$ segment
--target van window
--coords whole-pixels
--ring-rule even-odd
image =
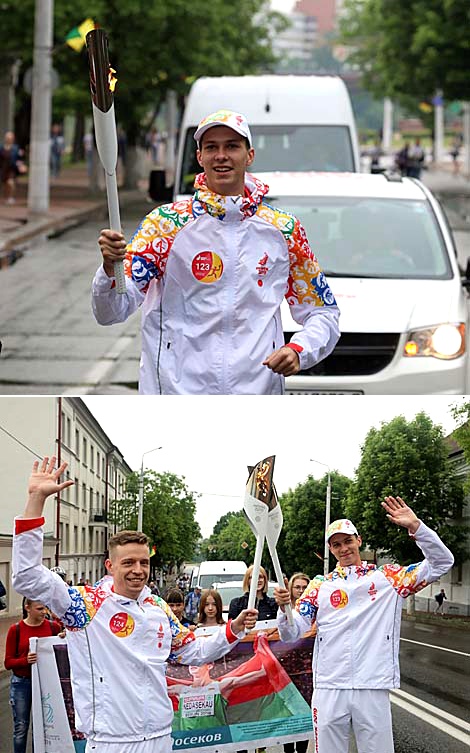
[[[414,200],[370,198],[267,196],[267,202],[297,216],[304,227],[312,249],[327,276],[354,276],[382,278],[452,279],[452,271],[447,251],[432,209],[427,202]]]
[[[218,582],[223,582],[238,581],[244,576],[240,572],[238,573],[229,574],[225,572],[221,573],[213,573],[200,576],[199,582],[198,584],[202,589],[211,587],[213,583]]]
[[[277,171],[283,172],[300,171],[354,172],[354,158],[349,127],[336,125],[262,125],[250,127],[255,151],[255,159],[249,171],[253,173]],[[187,130],[185,139],[179,193],[184,194],[192,193],[195,175],[201,170],[196,158],[196,145],[194,140],[195,126]]]

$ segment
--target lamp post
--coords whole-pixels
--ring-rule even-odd
[[[161,446],[152,449],[143,453],[142,456],[140,473],[139,488],[138,514],[137,529],[138,531],[142,531],[143,521],[143,500],[144,478],[144,469],[143,464],[144,456],[152,452],[162,449]]]
[[[330,467],[326,464],[315,459],[310,459],[310,461],[324,466],[328,469],[327,486],[326,497],[325,520],[324,554],[323,560],[324,564],[324,575],[326,576],[329,571],[329,549],[328,542],[326,538],[326,531],[330,523],[331,490],[331,480]]]

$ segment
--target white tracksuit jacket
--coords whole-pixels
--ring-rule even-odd
[[[16,518],[13,544],[13,586],[20,594],[44,602],[62,620],[66,627],[77,729],[98,742],[134,742],[171,734],[173,711],[165,679],[167,661],[169,657],[182,662],[197,665],[214,660],[226,654],[237,640],[228,624],[209,637],[196,638],[193,633],[181,625],[166,603],[146,586],[136,601],[113,593],[112,578],[107,577],[95,586],[68,587],[59,576],[42,565],[43,518],[33,520]]]
[[[139,391],[144,394],[283,394],[284,378],[262,365],[264,360],[284,343],[280,306],[285,296],[294,320],[302,327],[291,339],[290,345],[299,353],[300,369],[308,369],[331,353],[339,337],[339,312],[331,291],[307,240],[304,229],[296,218],[263,202],[268,187],[252,176],[247,176],[245,196],[232,197],[213,194],[205,185],[205,174],[196,178],[196,193],[190,199],[157,207],[147,215],[128,245],[125,266],[127,291],[123,296],[116,293],[114,278],[108,278],[102,266],[96,273],[92,288],[93,311],[98,324],[109,325],[124,321],[142,305],[142,344]]]
[[[448,571],[453,566],[453,556],[434,531],[421,522],[413,537],[426,557],[422,562],[406,566],[387,564],[379,567],[363,562],[361,567],[355,566],[344,568],[338,565],[327,577],[318,576],[312,580],[293,611],[295,625],[289,626],[285,613],[278,611],[278,627],[282,640],[294,640],[309,630],[316,619],[317,630],[313,655],[313,685],[315,689],[387,689],[400,687],[399,646],[402,599],[419,591]]]

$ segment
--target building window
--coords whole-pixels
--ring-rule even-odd
[[[75,431],[75,453],[78,459],[80,452],[80,440],[79,431],[77,428]]]
[[[92,471],[94,470],[94,447],[91,443],[90,446],[90,462],[89,464]]]
[[[75,477],[74,482],[74,503],[76,507],[79,507],[79,485],[78,478]]]
[[[85,466],[87,463],[87,441],[86,437],[83,437],[82,450],[82,461]]]
[[[87,507],[87,495],[86,484],[84,483],[82,483],[82,507],[85,511]]]
[[[96,473],[99,478],[100,475],[100,454],[98,450],[97,449],[96,456]]]
[[[74,526],[74,530],[73,528],[74,534],[74,540],[73,545],[74,543],[74,550],[73,548],[74,553],[77,553],[78,551],[78,526]]]

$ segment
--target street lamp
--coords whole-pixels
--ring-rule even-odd
[[[139,488],[138,514],[137,529],[138,531],[142,531],[143,523],[143,500],[144,478],[144,469],[143,464],[144,456],[152,452],[162,449],[161,446],[152,449],[143,453],[142,456],[140,473]]]
[[[328,542],[326,538],[326,532],[329,526],[330,522],[331,487],[330,467],[326,464],[315,459],[310,459],[310,461],[324,466],[328,469],[327,486],[326,497],[325,520],[324,556],[323,558],[324,566],[324,575],[327,576],[329,571],[329,549]]]

